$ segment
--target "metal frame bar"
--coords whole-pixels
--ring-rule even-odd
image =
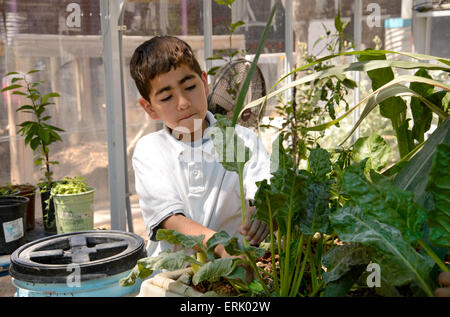
[[[354,44],[357,51],[361,50],[362,26],[362,0],[354,0]],[[361,73],[358,71],[353,74],[355,75],[354,79],[357,85],[357,87],[353,89],[354,103],[355,105],[359,102],[360,98],[360,89]],[[354,110],[353,117],[353,124],[356,124],[360,117],[360,107]],[[352,135],[352,140],[354,144],[360,136],[360,130],[359,125]],[[356,57],[355,55],[354,60],[357,61]]]
[[[126,149],[126,121],[124,103],[124,94],[122,64],[121,45],[121,33],[119,30],[119,21],[123,11],[124,5],[124,0],[119,1],[115,0],[100,0],[102,37],[103,43],[103,57],[105,77],[105,85],[107,121],[108,165],[111,221],[111,229],[126,231],[127,212],[131,215],[128,191],[128,183]],[[130,215],[127,219],[132,223]],[[133,232],[132,224],[129,228]]]
[[[206,59],[213,55],[212,42],[212,7],[211,0],[203,0],[203,11],[204,45],[204,56],[205,60],[206,70],[210,69],[212,65],[212,61]],[[208,77],[208,83],[210,80],[209,75]]]

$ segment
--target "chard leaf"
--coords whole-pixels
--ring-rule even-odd
[[[359,162],[366,158],[369,158],[367,165],[378,172],[385,167],[391,156],[392,151],[389,146],[383,138],[376,133],[372,133],[369,137],[362,137],[357,140],[353,146],[352,157],[355,162]]]
[[[197,245],[200,249],[204,249],[203,242],[205,236],[201,235],[197,236],[185,235],[177,231],[168,229],[159,229],[156,234],[156,240],[166,240],[168,243],[176,245],[181,245],[186,248],[193,248]]]
[[[225,277],[229,275],[233,272],[234,267],[233,266],[233,258],[221,258],[207,263],[200,268],[193,276],[192,281],[194,285],[196,285],[201,282],[204,281],[214,282],[219,280],[221,277]]]
[[[422,142],[424,141],[424,133],[430,129],[432,118],[432,111],[418,98],[413,96],[411,99],[410,105],[414,123],[412,130],[412,135],[417,141]],[[424,83],[416,82],[410,82],[410,89],[421,95],[422,97],[426,97],[432,94],[435,86]],[[425,69],[421,68],[415,74],[415,76],[419,76],[432,79],[432,78]]]
[[[265,254],[265,250],[261,248],[250,246],[245,246],[238,241],[237,237],[232,237],[224,244],[226,252],[232,256],[234,256],[241,255],[247,252],[255,258],[261,257]]]
[[[218,159],[224,168],[228,171],[239,172],[239,168],[238,163],[246,163],[250,158],[252,154],[251,150],[247,147],[241,137],[238,136],[236,132],[236,128],[232,126],[230,122],[225,115],[215,114],[215,117],[217,121],[213,126],[208,129],[208,133],[213,142],[215,150],[218,156]]]
[[[407,190],[413,193],[417,203],[424,206],[425,193],[425,189],[428,182],[427,176],[430,170],[434,153],[438,144],[443,143],[450,144],[450,118],[447,118],[433,133],[427,140],[421,149],[410,161],[395,177],[393,181],[393,185],[403,190]]]
[[[266,180],[257,183],[258,189],[255,195],[255,203],[257,211],[255,217],[269,224],[271,221],[276,220],[279,230],[282,234],[286,234],[289,211],[290,205],[292,200],[292,206],[294,223],[298,223],[300,216],[300,211],[306,207],[306,181],[310,173],[305,171],[299,171],[295,165],[290,155],[288,155],[282,145],[282,135],[279,135],[273,144],[272,148],[271,165],[272,177],[269,185]]]
[[[363,265],[367,265],[370,261],[369,255],[366,247],[360,244],[346,244],[342,246],[335,247],[325,254],[322,259],[323,265],[328,269],[323,275],[324,280],[326,284],[339,280],[343,276],[349,272],[350,272],[353,266]]]
[[[139,259],[136,266],[132,270],[127,277],[122,278],[118,283],[122,286],[130,286],[135,284],[137,278],[144,279],[151,275],[155,270],[176,270],[181,268],[185,262],[189,257],[184,250],[179,251],[174,253],[168,250],[161,252],[157,257],[150,257]]]
[[[300,230],[307,235],[313,235],[317,232],[326,233],[328,226],[329,209],[330,187],[331,183],[329,182],[313,182],[308,185],[307,190],[306,208],[300,208],[299,218]]]
[[[394,227],[383,223],[373,217],[365,215],[362,209],[357,206],[349,206],[338,210],[329,217],[340,239],[345,242],[355,243],[359,243],[370,248],[374,251],[371,260],[380,265],[382,278],[390,285],[399,286],[414,282],[418,284],[431,297],[433,293],[429,287],[430,283],[428,276],[434,264],[433,260],[427,256],[423,256],[414,249],[408,242],[404,240],[400,231]]]
[[[426,190],[432,194],[434,203],[434,208],[429,211],[428,225],[429,227],[429,240],[434,246],[450,247],[450,144],[442,143],[437,146],[434,156],[427,184]]]
[[[331,170],[330,154],[325,149],[317,148],[311,151],[308,161],[311,172],[310,174],[304,173],[308,176],[306,192],[306,205],[304,208],[300,208],[298,221],[300,225],[300,229],[304,234],[311,235],[315,234],[317,232],[326,233],[328,225],[330,190],[331,182],[327,175]]]
[[[383,223],[399,229],[407,242],[413,243],[422,237],[422,227],[427,217],[426,213],[419,205],[414,202],[412,193],[401,190],[383,181],[379,184],[371,183],[364,174],[364,167],[365,161],[354,164],[348,167],[345,171],[343,177],[343,190],[345,194],[349,196],[350,201],[359,206],[366,214]]]
[[[228,233],[224,231],[219,231],[221,232],[216,233],[207,241],[206,245],[207,249],[207,253],[206,253],[209,260],[213,260],[215,259],[214,250],[215,249],[217,245],[222,244],[225,246],[229,245],[230,243],[234,243],[236,242],[231,242],[232,239],[235,239],[237,243],[237,238],[235,237],[231,237]]]
[[[309,165],[312,176],[317,180],[322,181],[326,179],[326,175],[331,172],[331,167],[330,154],[326,150],[319,148],[311,150],[308,160]]]

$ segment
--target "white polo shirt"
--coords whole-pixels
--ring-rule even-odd
[[[212,140],[207,138],[195,146],[178,140],[172,136],[168,128],[164,126],[162,130],[146,135],[138,141],[133,155],[132,162],[135,173],[135,185],[147,233],[150,239],[147,248],[148,256],[156,256],[162,251],[173,247],[166,242],[154,240],[154,229],[168,216],[179,213],[213,230],[218,231],[224,230],[232,236],[241,237],[237,230],[242,221],[239,180],[236,172],[226,171],[217,160],[217,155]],[[244,188],[246,201],[253,199],[257,189],[255,182],[270,178],[270,158],[263,144],[251,130],[237,125],[236,132],[253,153],[251,157],[244,167]],[[208,110],[206,119],[212,125],[217,121]],[[210,131],[208,127],[205,136]]]

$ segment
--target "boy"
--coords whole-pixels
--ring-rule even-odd
[[[226,171],[215,158],[214,146],[208,135],[208,127],[216,122],[213,116],[207,109],[208,86],[206,73],[202,71],[189,45],[180,39],[171,36],[155,37],[141,44],[135,51],[130,62],[130,72],[142,97],[138,102],[151,118],[163,120],[164,126],[162,130],[146,135],[138,141],[132,159],[136,181],[136,189],[150,241],[147,248],[148,256],[156,256],[162,251],[171,247],[168,243],[154,239],[158,228],[172,229],[188,235],[205,235],[205,243],[214,233],[224,230],[234,237],[239,233],[244,235],[251,244],[258,245],[268,233],[268,225],[258,220],[250,221],[249,216],[256,210],[251,207],[246,220],[242,226],[239,182],[237,173]],[[254,182],[270,178],[270,158],[255,134],[245,128],[237,126],[235,131],[252,151],[253,155],[244,167],[244,188],[247,201],[253,199],[257,188]],[[221,244],[215,250],[217,255],[223,257],[229,256]]]

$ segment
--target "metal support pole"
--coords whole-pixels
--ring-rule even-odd
[[[211,0],[203,0],[203,12],[204,46],[204,55],[205,59],[206,71],[212,68],[212,61],[206,59],[213,55],[212,42],[212,7]],[[208,82],[211,80],[208,76]]]
[[[355,50],[359,51],[361,48],[362,16],[362,0],[354,0],[354,40]],[[360,88],[361,74],[358,70],[355,74],[356,89],[354,87],[354,103],[355,105],[359,102],[360,98]],[[354,124],[359,120],[360,116],[360,107],[354,110],[353,117],[353,122]],[[360,136],[360,131],[359,126],[354,132],[352,136],[352,141],[354,144]],[[355,55],[354,59],[357,61]]]
[[[293,38],[292,17],[293,11],[292,4],[292,0],[286,0],[285,3],[285,58],[286,56],[285,63],[285,68],[286,74],[292,71],[294,66],[293,55]],[[292,98],[292,89],[287,89],[286,92],[286,102],[289,102]],[[289,85],[292,81],[292,76],[288,76],[286,79],[285,85]]]
[[[101,23],[103,46],[103,57],[105,77],[105,84],[107,123],[108,159],[109,190],[110,196],[111,229],[126,231],[127,210],[130,210],[128,192],[126,152],[125,119],[122,66],[121,49],[121,42],[119,28],[119,23],[121,9],[123,9],[124,1],[110,0],[100,0],[101,16]]]

